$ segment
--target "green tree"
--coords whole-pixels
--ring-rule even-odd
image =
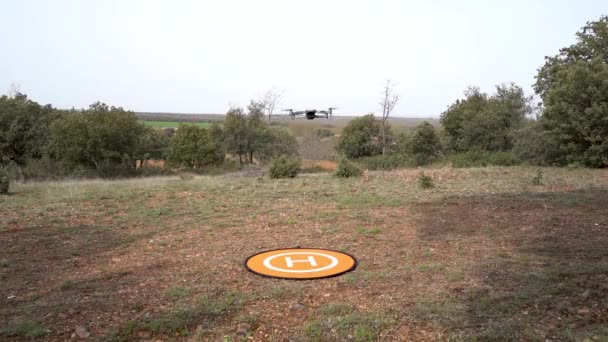
[[[514,155],[520,160],[535,165],[550,165],[560,158],[560,153],[558,149],[558,145],[551,134],[543,128],[542,123],[538,120],[533,120],[529,119],[525,123],[514,135],[515,143],[513,150]]]
[[[32,100],[28,99],[26,95],[18,93],[11,97],[7,96],[0,97],[0,166],[4,166],[13,163],[16,167],[21,179],[21,170],[30,158],[39,158],[43,155],[48,144],[49,136],[49,124],[55,114],[54,110],[50,105],[42,106]]]
[[[373,114],[369,114],[361,117],[356,118],[350,121],[343,129],[336,148],[338,152],[351,159],[382,154],[383,140],[381,135],[382,129],[382,123],[376,120]],[[386,128],[385,132],[390,132],[390,127]]]
[[[513,132],[520,128],[527,115],[531,113],[530,98],[525,96],[522,88],[513,84],[506,84],[496,86],[496,92],[492,97],[475,87],[471,87],[466,91],[464,100],[458,100],[447,109],[441,116],[441,122],[445,130],[448,149],[455,152],[463,152],[471,150],[502,151],[507,151],[513,148]]]
[[[439,155],[441,148],[439,139],[433,126],[429,123],[425,121],[418,126],[411,138],[410,142],[410,147],[411,153],[418,165],[424,165],[431,162]]]
[[[136,157],[140,151],[141,136],[144,131],[144,126],[137,118],[133,112],[127,111],[120,107],[111,107],[97,101],[86,110],[73,110],[64,113],[51,124],[51,141],[49,149],[53,157],[60,160],[69,168],[81,166],[95,169],[100,171],[109,170],[119,165],[129,168],[135,168]]]
[[[264,149],[270,142],[270,137],[267,124],[264,120],[264,112],[265,104],[262,102],[254,101],[252,100],[248,107],[248,112],[246,122],[246,146],[245,148],[249,162],[253,164],[254,153]]]
[[[551,86],[546,92],[544,101],[545,107],[541,120],[543,126],[557,144],[557,148],[562,153],[553,162],[561,165],[571,163],[577,163],[591,167],[608,167],[608,64],[598,57],[589,62],[579,61],[568,67],[561,70],[554,76]]]
[[[212,143],[215,155],[215,160],[224,160],[226,156],[225,137],[225,133],[223,127],[218,123],[212,123],[208,129],[208,133]]]
[[[142,132],[138,146],[138,151],[135,158],[140,161],[142,166],[144,166],[148,160],[152,159],[157,160],[165,160],[169,151],[170,138],[161,131],[152,127],[145,126]]]
[[[545,63],[538,71],[534,87],[537,93],[544,101],[549,91],[558,80],[558,73],[562,70],[580,61],[585,62],[589,62],[596,58],[608,64],[608,14],[600,17],[597,21],[590,21],[576,34],[577,42],[568,47],[562,48],[557,55],[545,57]]]
[[[602,16],[599,20],[588,22],[576,35],[578,40],[573,45],[563,48],[556,56],[546,57],[545,64],[539,69],[536,79],[535,90],[542,99],[545,107],[541,119],[542,126],[548,135],[548,140],[555,144],[554,149],[558,150],[560,154],[552,154],[551,163],[562,165],[574,162],[593,167],[608,167],[608,16]]]
[[[247,146],[248,138],[247,119],[241,108],[233,108],[228,111],[224,122],[225,146],[227,152],[238,156],[240,165],[243,166],[243,156],[247,157]]]
[[[287,130],[282,127],[269,127],[266,131],[267,137],[265,138],[267,143],[263,145],[261,149],[257,151],[256,155],[259,160],[265,162],[280,156],[285,156],[294,157],[298,156],[298,143],[295,137]]]
[[[207,129],[194,125],[181,124],[171,141],[168,161],[172,165],[179,167],[198,168],[210,165],[220,165],[224,159],[223,155],[218,154],[216,150],[216,145],[212,140],[211,135]]]

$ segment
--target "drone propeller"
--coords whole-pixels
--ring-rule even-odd
[[[295,113],[293,109],[283,109],[283,111],[288,111],[289,113],[289,115],[292,120],[295,119],[297,114],[301,114],[301,112],[297,112],[297,110]]]
[[[330,120],[332,117],[333,111],[338,109],[338,107],[329,107],[328,109]]]

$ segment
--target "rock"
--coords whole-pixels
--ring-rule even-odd
[[[75,330],[76,335],[80,338],[83,339],[90,337],[90,334],[84,326],[77,326]]]
[[[292,310],[301,310],[306,308],[305,305],[301,304],[302,303],[297,303],[290,306],[291,311]]]
[[[139,331],[137,334],[138,337],[142,339],[147,339],[151,338],[152,335],[151,332],[147,331]]]
[[[578,308],[577,313],[583,315],[590,313],[590,310],[586,308],[582,308],[584,309],[579,309]]]
[[[68,316],[64,313],[59,313],[58,316],[60,319],[66,319]]]
[[[252,325],[248,323],[239,323],[237,326],[237,335],[240,336],[247,336],[249,333],[252,327]]]

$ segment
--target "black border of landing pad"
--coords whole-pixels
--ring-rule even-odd
[[[356,269],[358,265],[358,260],[352,255],[348,253],[331,249],[321,248],[295,247],[289,247],[285,248],[279,248],[262,251],[254,254],[246,258],[244,262],[244,266],[248,272],[267,278],[302,281],[324,279],[336,277],[352,271]],[[326,276],[315,277],[309,278],[293,278],[287,277],[273,276],[257,272],[248,267],[248,261],[252,258],[260,254],[274,251],[283,250],[293,250],[295,249],[305,249],[321,251],[329,251],[346,255],[352,258],[354,262],[353,266],[347,270],[342,272]]]

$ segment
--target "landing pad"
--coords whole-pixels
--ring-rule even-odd
[[[338,276],[355,269],[357,265],[357,260],[352,256],[346,253],[326,249],[306,248],[289,248],[287,249],[279,249],[266,251],[255,254],[246,259],[245,265],[248,270],[256,274],[268,277],[283,279],[294,279],[298,280],[317,279]]]

